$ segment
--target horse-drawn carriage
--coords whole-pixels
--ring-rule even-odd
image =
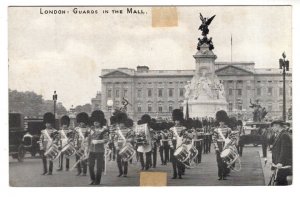
[[[244,132],[240,137],[238,146],[239,154],[241,157],[244,145],[252,144],[255,146],[262,145],[263,154],[263,158],[267,156],[267,147],[269,143],[272,133],[270,129],[270,122],[247,122],[244,126]]]

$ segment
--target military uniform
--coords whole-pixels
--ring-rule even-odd
[[[194,143],[196,148],[198,152],[198,154],[196,158],[196,163],[201,163],[202,159],[202,152],[203,148],[204,134],[203,129],[199,129],[197,128],[195,132],[195,136]]]
[[[43,164],[43,171],[42,175],[45,175],[48,171],[48,175],[52,175],[53,167],[53,161],[49,160],[49,171],[47,168],[47,158],[45,155],[46,151],[49,149],[52,144],[57,144],[57,130],[51,127],[52,128],[47,128],[41,131],[40,140],[40,151]],[[44,114],[43,122],[46,124],[50,124],[53,125],[55,121],[55,118],[53,114],[49,112],[48,112]]]

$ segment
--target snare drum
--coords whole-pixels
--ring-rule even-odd
[[[189,151],[190,152],[190,156],[189,159],[192,160],[196,157],[197,157],[198,153],[198,151],[195,146],[192,146]]]
[[[68,158],[69,158],[75,154],[76,152],[76,150],[74,146],[70,143],[66,145],[65,145],[61,152]]]
[[[235,163],[235,162],[238,158],[239,156],[236,150],[233,146],[230,146],[222,151],[220,156],[225,163],[229,166],[230,166]]]
[[[54,161],[59,158],[59,157],[61,153],[59,150],[58,146],[54,144],[52,144],[46,152],[45,155],[47,157],[52,161]]]
[[[119,154],[123,161],[125,161],[125,162],[130,160],[135,154],[135,150],[131,145],[127,144],[119,151]]]
[[[174,156],[178,161],[183,163],[184,162],[188,160],[190,156],[190,153],[187,147],[183,145],[181,146],[180,146],[175,150],[174,155]]]

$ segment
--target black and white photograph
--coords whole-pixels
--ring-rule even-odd
[[[12,6],[7,6],[8,42],[8,132],[8,146],[9,187],[100,187],[179,186],[288,186],[293,184],[293,97],[292,5],[238,5],[148,6]]]

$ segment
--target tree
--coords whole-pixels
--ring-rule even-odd
[[[89,114],[92,112],[92,105],[90,104],[86,104],[82,105],[79,105],[75,107],[75,111],[76,113],[85,112]]]

